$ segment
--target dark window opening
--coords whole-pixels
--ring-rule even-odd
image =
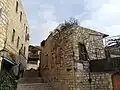
[[[27,34],[28,27],[26,25],[26,32]]]
[[[0,8],[0,18],[2,14],[2,8]]]
[[[88,56],[86,48],[84,44],[79,43],[79,60],[81,60],[86,61],[88,58]]]
[[[21,46],[21,51],[23,48],[23,43]]]
[[[26,52],[26,47],[24,47],[24,56]]]
[[[21,54],[21,50],[19,50],[19,56]]]
[[[71,68],[67,68],[67,72],[70,72],[72,69]]]
[[[13,28],[12,40],[13,44],[14,42],[15,34],[15,30]]]
[[[18,12],[18,0],[16,3],[16,12]]]
[[[22,20],[22,10],[20,13],[20,23]]]

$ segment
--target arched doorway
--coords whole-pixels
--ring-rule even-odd
[[[113,90],[120,90],[120,74],[114,74],[112,77],[113,86]]]

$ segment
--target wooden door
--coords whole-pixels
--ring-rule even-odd
[[[113,78],[113,87],[114,89],[112,90],[120,90],[120,75],[114,75]]]

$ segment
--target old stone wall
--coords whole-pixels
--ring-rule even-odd
[[[50,35],[46,41],[44,48],[43,46],[42,55],[42,60],[41,64],[42,64],[41,68],[42,68],[41,72],[44,73],[43,76],[50,76],[48,77],[50,81],[50,82],[54,83],[54,87],[55,86],[57,90],[73,90],[74,88],[74,78],[73,80],[74,76],[73,63],[73,53],[72,38],[73,40],[72,35],[72,31],[70,30],[66,30],[64,31],[59,33],[54,36]],[[59,89],[62,87],[64,87],[64,89]],[[49,65],[46,65],[46,61],[47,63]]]
[[[78,55],[79,57],[79,50],[78,43],[80,43],[84,44],[87,50],[88,56],[89,54],[89,59],[92,60],[97,59],[101,59],[105,58],[105,55],[103,41],[103,34],[89,29],[83,27],[79,27],[74,29],[77,29],[75,30],[74,31],[74,35],[73,36],[74,40],[73,43],[75,54],[75,59],[78,60],[79,60]]]
[[[113,90],[112,83],[111,84],[112,80],[111,77],[111,73],[91,73],[90,76],[92,80],[91,85],[88,81],[89,77],[89,73],[85,72],[81,72],[83,73],[79,72],[79,74],[77,71],[76,76],[76,90]]]
[[[56,90],[98,90],[112,90],[112,86],[111,73],[100,73],[102,72],[94,73],[90,73],[89,75],[89,60],[95,60],[100,59],[98,60],[105,58],[105,55],[103,41],[103,36],[104,34],[86,28],[80,27],[77,27],[73,28],[64,30],[59,33],[52,36],[52,35],[49,36],[45,43],[45,45],[46,46],[42,47],[42,61],[41,72],[43,76],[47,77],[48,81],[48,82],[52,83],[53,86],[55,86]],[[79,59],[81,58],[79,55],[80,51],[79,51],[81,47],[79,47],[79,43],[83,44],[85,47],[87,51],[86,53],[88,58],[84,59]],[[92,80],[91,85],[88,80],[90,77]],[[65,88],[60,88],[62,86]]]
[[[101,59],[105,58],[105,55],[103,43],[103,34],[92,30],[87,29],[87,28],[80,27],[75,30],[73,38],[74,38],[74,44],[73,42],[74,50],[75,58],[74,56],[75,64],[75,69],[76,81],[75,79],[76,83],[76,90],[112,90],[112,86],[111,73],[104,73],[106,72],[102,73],[101,72],[95,73],[89,73],[89,62],[87,61],[91,60],[94,60]],[[78,43],[80,43],[84,44],[87,50],[88,56],[89,57],[88,60],[80,60],[79,55],[79,47]],[[90,77],[92,80],[91,84],[88,80],[89,80]]]

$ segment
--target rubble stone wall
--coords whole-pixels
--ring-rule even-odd
[[[43,76],[47,77],[49,82],[53,84],[52,85],[56,87],[56,90],[90,90],[90,88],[92,88],[91,90],[112,90],[112,84],[111,77],[111,73],[100,73],[102,72],[96,73],[90,73],[90,77],[89,74],[89,66],[88,60],[94,60],[98,59],[102,59],[105,58],[105,55],[103,43],[103,34],[86,28],[80,27],[75,27],[77,28],[72,28],[67,30],[61,31],[60,34],[52,35],[54,36],[50,35],[47,40],[44,47],[42,47],[42,53],[41,72]],[[87,58],[89,59],[84,61],[80,61],[79,56],[79,50],[78,43],[81,43],[85,45],[89,58]],[[88,80],[89,78],[89,76],[92,80],[91,85]],[[65,87],[61,89],[60,87]],[[49,65],[46,65],[47,64]]]
[[[82,72],[77,72],[76,75],[76,90],[90,90],[91,87],[91,90],[113,90],[112,81],[111,75],[113,74],[110,73],[91,73],[90,76],[92,80],[91,85],[88,81],[89,77],[89,73],[85,72],[80,73]]]
[[[112,90],[112,84],[111,75],[113,74],[105,72],[103,74],[102,72],[92,73],[92,71],[89,75],[89,64],[88,60],[92,60],[103,59],[105,58],[105,55],[103,41],[103,37],[102,33],[101,33],[87,29],[87,28],[80,27],[76,29],[73,36],[74,40],[73,47],[74,45],[74,51],[75,57],[74,55],[75,65],[76,70],[75,72],[76,78],[75,82],[76,80],[76,90],[90,90],[91,87],[91,90]],[[87,50],[87,54],[88,52],[89,57],[87,61],[82,61],[82,63],[80,62],[79,55],[79,49],[78,44],[79,42],[85,45],[85,46]],[[92,80],[91,85],[88,80],[90,77]],[[82,65],[81,69],[78,65],[77,67],[77,64],[81,64]],[[98,49],[98,51],[96,52],[95,50]],[[97,55],[95,54],[97,53]]]
[[[40,63],[43,65],[41,66],[42,70],[41,72],[45,73],[42,75],[44,76],[50,76],[48,77],[51,82],[53,82],[57,90],[73,90],[74,88],[74,77],[73,60],[73,46],[72,41],[73,43],[72,39],[73,41],[72,34],[72,30],[66,30],[62,32],[59,34],[54,35],[56,36],[50,36],[46,41],[46,43],[44,47],[43,46],[42,55],[42,61],[45,62],[46,57],[48,58],[48,63],[47,67],[43,69],[43,68],[45,65],[45,63]],[[61,89],[60,89],[61,87],[65,87]],[[47,56],[45,55],[49,55]]]

